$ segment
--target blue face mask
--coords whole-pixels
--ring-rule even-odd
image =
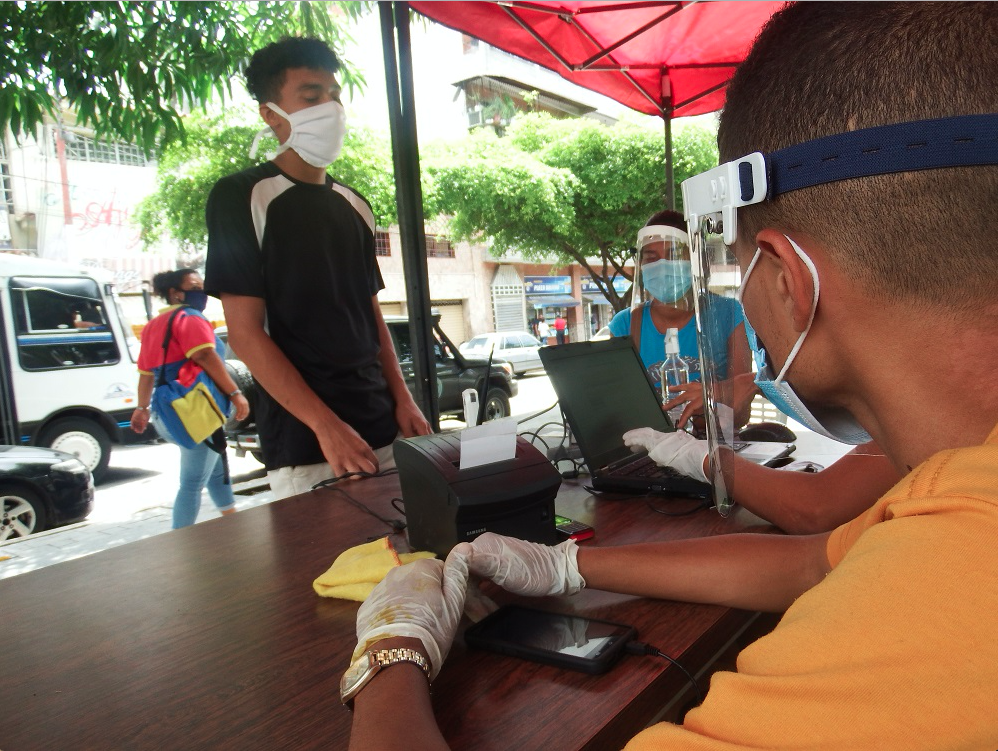
[[[800,349],[813,321],[819,294],[819,282],[817,272],[811,260],[793,240],[788,237],[789,241],[810,272],[814,287],[814,297],[807,326],[796,342],[779,374],[774,379],[772,366],[743,308],[745,328],[757,371],[754,381],[764,396],[782,412],[818,434],[846,444],[857,445],[872,441],[871,437],[855,420],[849,412],[840,408],[808,408],[785,379],[785,375]],[[752,271],[761,255],[761,250],[757,250],[746,271],[736,297],[740,304],[742,295]]]
[[[663,259],[644,265],[640,268],[643,287],[657,300],[664,303],[672,303],[684,297],[692,285],[692,267],[690,261],[686,260],[677,261]]]
[[[208,296],[203,290],[195,289],[184,290],[184,299],[182,304],[203,312],[207,304]]]

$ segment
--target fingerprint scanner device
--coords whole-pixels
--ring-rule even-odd
[[[517,437],[514,458],[460,470],[460,433],[443,433],[395,440],[394,451],[405,509],[408,539],[413,550],[431,551],[443,557],[459,542],[469,541],[486,531],[544,544],[557,544],[560,540],[555,528],[554,501],[562,481],[560,474],[539,450],[523,437]]]

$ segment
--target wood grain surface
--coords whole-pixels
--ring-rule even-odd
[[[338,702],[338,684],[355,644],[356,603],[317,597],[311,583],[345,549],[385,534],[389,528],[330,487],[0,581],[0,629],[6,647],[0,651],[0,704],[7,712],[0,729],[2,751],[46,749],[259,749],[268,751],[347,748],[351,715]],[[433,702],[444,733],[454,749],[618,749],[687,685],[685,676],[660,658],[626,656],[605,676],[589,676],[466,648],[459,637],[433,689]],[[678,659],[692,672],[702,671],[753,618],[755,614],[718,607],[658,601],[587,590],[574,597],[533,600],[532,606],[629,623],[637,629],[639,638]],[[656,513],[645,499],[597,500],[578,485],[566,482],[557,499],[558,512],[596,527],[595,544],[613,544],[768,529],[761,521],[742,511],[724,520],[711,510],[673,518]],[[388,502],[399,493],[397,476],[342,483],[345,492],[383,517],[400,518]],[[657,498],[652,504],[674,512],[690,507],[689,501]],[[399,549],[407,549],[404,535],[394,536]],[[514,599],[491,588],[498,601]]]

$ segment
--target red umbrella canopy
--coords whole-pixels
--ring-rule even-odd
[[[510,53],[552,69],[574,83],[596,91],[640,112],[666,117],[680,117],[716,111],[723,107],[725,87],[737,64],[744,58],[760,29],[784,2],[629,2],[625,0],[599,0],[588,2],[410,2],[411,7],[432,19]]]

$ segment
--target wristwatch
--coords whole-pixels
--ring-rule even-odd
[[[393,649],[369,650],[351,664],[342,677],[340,686],[341,700],[348,708],[352,709],[353,700],[378,672],[389,666],[404,662],[410,662],[420,666],[429,681],[430,671],[429,663],[423,655],[415,650],[407,648],[391,648]]]

